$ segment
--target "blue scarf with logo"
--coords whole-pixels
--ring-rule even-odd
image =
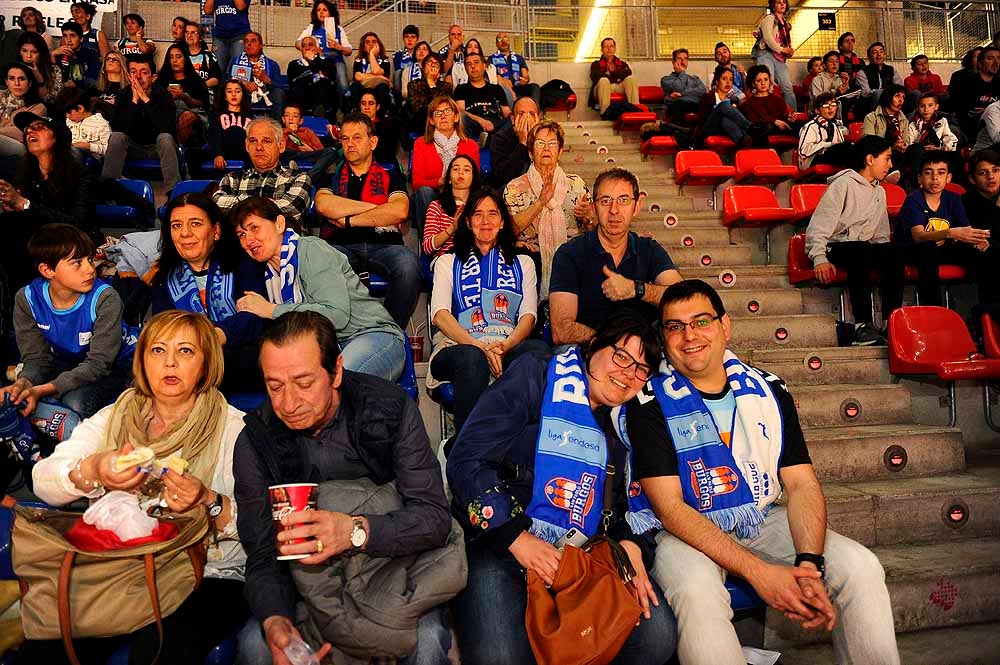
[[[699,392],[686,377],[670,366],[661,367],[663,373],[650,382],[665,419],[668,432],[676,450],[683,498],[687,504],[709,519],[725,532],[735,532],[740,539],[756,537],[770,506],[780,495],[780,487],[777,478],[783,432],[783,422],[777,400],[768,382],[777,379],[739,361],[731,351],[725,351],[724,364],[736,406],[729,447],[723,441],[715,421]],[[767,432],[778,436],[776,445],[772,444]],[[749,475],[754,483],[746,482]]]
[[[569,529],[575,527],[590,538],[600,530],[604,498],[604,485],[613,442],[608,441],[590,406],[586,372],[578,347],[573,347],[549,361],[546,386],[536,447],[532,499],[525,513],[532,518],[531,534],[553,544]],[[628,490],[628,510],[626,518],[634,533],[643,533],[651,529],[661,527],[638,483],[631,479],[631,449],[627,441],[623,440],[626,447],[625,479]],[[620,408],[616,418],[619,431],[623,429],[624,408]]]
[[[233,298],[234,278],[233,273],[224,273],[216,262],[210,262],[207,278],[205,305],[201,301],[198,285],[193,272],[187,262],[183,261],[171,271],[167,279],[168,292],[176,308],[188,312],[207,314],[211,321],[219,322],[236,315],[237,311]]]
[[[299,235],[290,229],[286,229],[283,234],[282,245],[280,251],[280,264],[277,272],[267,263],[265,273],[265,284],[269,300],[272,304],[300,303],[304,300],[296,280],[299,257],[297,250]]]
[[[480,259],[474,250],[464,262],[460,262],[456,254],[453,270],[453,308],[455,316],[461,326],[475,339],[488,338],[507,339],[514,330],[523,296],[522,286],[523,274],[517,259],[510,263],[506,262],[498,248],[494,247]]]

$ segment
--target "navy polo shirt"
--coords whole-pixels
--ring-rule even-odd
[[[603,321],[623,308],[630,308],[650,317],[656,316],[655,308],[636,299],[614,302],[605,297],[602,290],[602,283],[607,279],[602,268],[607,266],[627,278],[652,283],[664,271],[676,268],[665,249],[654,240],[629,232],[626,252],[619,265],[615,266],[611,255],[601,244],[596,230],[572,238],[557,249],[554,257],[549,293],[564,292],[575,294],[578,299],[577,322],[595,329]]]

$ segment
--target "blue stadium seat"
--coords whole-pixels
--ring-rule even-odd
[[[95,209],[96,215],[104,226],[127,223],[140,227],[140,222],[145,219],[144,212],[131,205],[98,204]],[[136,195],[143,198],[149,202],[151,207],[154,203],[153,189],[148,181],[122,178],[118,182],[124,187]]]
[[[228,403],[238,409],[245,412],[249,412],[261,406],[266,398],[266,395],[262,393],[231,393],[225,396]]]
[[[326,118],[308,115],[304,115],[302,119],[302,125],[307,128],[310,129],[321,139],[328,136],[327,126],[329,122]]]
[[[240,160],[226,160],[226,166],[221,171],[215,168],[214,161],[208,161],[200,163],[200,168],[203,173],[215,172],[216,173],[226,173],[243,170],[245,166],[244,162]]]
[[[126,160],[124,164],[124,174],[131,176],[134,174],[142,174],[151,179],[158,180],[162,179],[162,172],[159,158],[143,158],[139,159]],[[178,162],[182,181],[186,176],[186,164],[183,147],[178,146]]]
[[[480,165],[481,175],[485,178],[490,176],[492,172],[492,158],[490,148],[480,148]]]
[[[414,361],[408,334],[405,337],[405,361],[403,370],[398,383],[411,397],[415,402],[419,402],[419,394]]]
[[[373,273],[360,273],[359,276],[364,281],[367,276],[369,293],[374,297],[384,297],[389,287],[389,283],[385,278]]]
[[[219,182],[214,180],[186,180],[178,183],[170,195],[168,203],[160,207],[158,211],[158,216],[161,221],[165,221],[166,211],[170,201],[183,194],[203,192],[210,186]]]

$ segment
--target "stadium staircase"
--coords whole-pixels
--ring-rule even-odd
[[[786,274],[787,235],[774,230],[769,261],[762,247],[762,231],[735,231],[732,236],[720,223],[721,214],[707,206],[712,191],[706,187],[677,190],[670,163],[661,157],[643,161],[634,140],[615,133],[611,121],[566,122],[567,150],[561,161],[563,168],[591,183],[600,171],[618,165],[635,172],[646,198],[632,230],[653,236],[667,249],[684,276],[704,279],[719,289],[733,321],[732,349],[750,362],[785,379],[794,395],[815,468],[824,486],[831,528],[872,548],[885,567],[903,663],[963,664],[1000,662],[1000,585],[1000,457],[965,452],[961,430],[916,422],[908,388],[892,382],[885,347],[837,347],[835,291],[791,287]],[[783,665],[834,663],[831,646],[821,632],[804,634],[777,612],[768,611],[765,647],[783,652]]]

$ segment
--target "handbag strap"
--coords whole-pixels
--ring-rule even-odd
[[[158,639],[157,650],[150,665],[157,665],[164,640],[164,632],[160,605],[158,593],[156,586],[156,572],[154,555],[149,553],[144,556],[145,575],[147,588],[151,601],[157,629]]]
[[[606,535],[610,526],[611,517],[613,513],[613,491],[614,477],[616,473],[616,469],[614,465],[609,462],[606,465],[606,472],[603,493],[603,500],[601,526],[601,534]],[[611,455],[610,449],[608,454]]]

